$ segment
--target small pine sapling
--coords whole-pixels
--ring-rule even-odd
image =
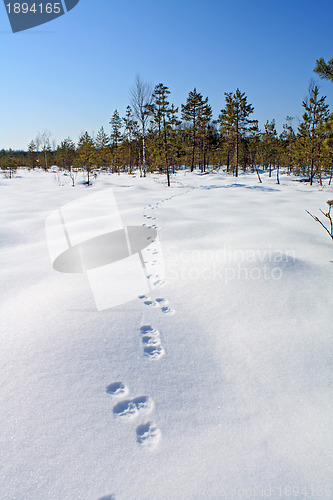
[[[319,209],[322,214],[329,220],[329,224],[328,228],[318,217],[313,215],[308,211],[306,210],[307,213],[324,228],[331,238],[333,243],[333,225],[331,211],[333,203],[333,200],[328,200],[327,203],[329,207],[328,212],[326,213],[320,209]]]

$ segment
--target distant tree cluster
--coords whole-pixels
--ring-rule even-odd
[[[110,135],[101,127],[94,138],[87,132],[81,135],[76,145],[69,136],[58,145],[51,143],[51,134],[45,131],[29,143],[26,152],[0,151],[0,168],[11,178],[18,166],[49,169],[51,165],[56,165],[70,175],[74,187],[77,172],[85,171],[87,184],[91,183],[91,178],[100,171],[114,173],[139,171],[141,176],[156,171],[165,174],[169,186],[171,174],[187,166],[192,170],[199,168],[204,173],[208,166],[212,168],[222,168],[237,177],[240,171],[252,170],[256,172],[261,183],[260,170],[267,170],[270,177],[274,170],[278,184],[280,168],[301,176],[312,184],[316,178],[321,184],[323,175],[328,175],[331,183],[333,172],[333,116],[330,112],[324,96],[320,96],[318,86],[310,84],[307,98],[302,102],[303,110],[302,119],[296,129],[293,124],[294,119],[288,115],[281,134],[277,133],[274,119],[266,121],[263,131],[259,129],[258,122],[251,118],[254,110],[245,93],[238,89],[234,92],[226,92],[224,105],[215,121],[209,100],[194,88],[188,95],[180,110],[170,102],[170,89],[161,82],[153,88],[137,76],[134,86],[130,90],[130,102],[122,118],[116,108],[110,119]],[[333,58],[327,64],[322,58],[317,60],[315,71],[323,78],[333,80]]]

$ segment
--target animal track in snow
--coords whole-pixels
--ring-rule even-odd
[[[156,298],[155,300],[161,307],[163,306],[167,306],[169,303],[167,299],[165,298]]]
[[[158,307],[158,303],[155,300],[149,299],[145,300],[144,299],[144,303],[146,306],[153,307]]]
[[[140,329],[141,334],[146,335],[159,335],[159,331],[155,328],[150,325],[142,325]]]
[[[140,329],[142,336],[143,351],[145,356],[151,359],[159,359],[165,354],[165,350],[161,344],[160,333],[159,331],[150,325],[143,325]]]
[[[154,401],[148,396],[140,396],[132,399],[123,399],[113,407],[113,412],[114,416],[129,420],[133,420],[140,416],[145,417],[153,411],[154,407]],[[147,423],[139,425],[136,430],[137,442],[145,448],[152,448],[157,445],[161,438],[161,432],[156,425],[148,421]],[[128,387],[122,382],[118,381],[107,385],[106,392],[113,396],[125,397],[128,392]],[[146,335],[155,335],[158,339],[159,332],[149,325],[145,325],[141,328],[141,332]],[[115,496],[111,495],[106,495],[98,500],[113,500]]]
[[[161,287],[165,286],[166,282],[163,280],[158,279],[159,277],[160,276],[156,276],[156,280],[153,284],[154,286],[158,286]]]
[[[158,345],[146,345],[144,348],[144,355],[152,359],[159,359],[165,354],[165,350],[164,349],[161,345],[157,344]]]
[[[138,297],[141,298],[145,299],[144,302],[145,305],[153,307],[160,307],[163,314],[170,315],[174,315],[176,311],[170,307],[169,306],[169,301],[165,298],[160,297],[155,299],[155,300],[151,299],[146,296],[142,296]],[[155,286],[159,285],[160,287],[164,285],[166,283],[162,280],[158,280],[154,282]]]
[[[150,397],[146,396],[140,396],[133,399],[125,400],[121,401],[113,407],[113,411],[114,415],[118,417],[133,419],[137,417],[141,414],[148,414],[154,409],[154,405],[153,401]]]
[[[116,382],[109,384],[106,389],[106,392],[111,395],[115,397],[123,397],[127,395],[129,391],[128,392],[128,387],[122,382]]]
[[[146,346],[156,346],[160,345],[160,340],[159,336],[154,334],[155,335],[144,335],[142,338],[142,344]]]
[[[161,307],[162,314],[163,313],[167,315],[174,315],[176,311],[173,309],[167,306],[165,306]]]
[[[150,298],[146,295],[140,295],[137,297],[141,300],[149,299]]]
[[[154,308],[159,307],[160,303],[146,295],[141,295],[137,297],[143,301],[144,305],[149,306],[147,307],[152,307]],[[153,278],[152,277],[152,275],[149,275],[149,279]]]
[[[137,438],[137,442],[142,446],[150,448],[154,448],[159,442],[161,438],[161,432],[159,428],[154,423],[148,422],[138,426],[136,430]]]

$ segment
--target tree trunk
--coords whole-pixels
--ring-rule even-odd
[[[313,159],[313,155],[311,155],[311,159],[310,174],[310,186],[312,186],[313,182],[313,177],[314,173],[313,175],[314,164]]]
[[[143,176],[146,177],[146,155],[145,138],[145,127],[143,122],[142,127],[142,151],[143,157],[142,155],[143,171]]]
[[[132,146],[131,145],[131,139],[129,142],[129,165],[130,173],[132,173],[132,165],[131,150]]]
[[[192,142],[192,152],[191,167],[191,171],[192,173],[194,169],[195,155],[195,149],[196,141],[195,126],[196,124],[194,119],[193,123],[193,127]]]
[[[262,181],[257,167],[255,163],[255,168],[258,178],[259,182],[262,183]]]
[[[141,158],[141,154],[140,141],[138,141],[138,164],[140,173],[140,177],[142,177],[142,171]]]
[[[167,139],[166,130],[165,117],[163,121],[164,135],[164,146],[165,164],[167,178],[167,182],[169,188],[170,186],[170,178],[168,161],[167,148]]]
[[[239,130],[238,117],[237,115],[236,126],[236,165],[235,176],[238,177],[238,173],[239,155]]]
[[[206,142],[205,131],[204,131],[203,148],[203,172],[207,171],[206,170]]]

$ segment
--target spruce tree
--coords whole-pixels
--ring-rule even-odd
[[[225,93],[226,107],[222,109],[219,117],[219,121],[223,130],[235,138],[236,161],[235,170],[235,176],[238,177],[239,161],[239,147],[241,139],[255,125],[256,121],[249,119],[249,115],[253,113],[254,109],[252,105],[247,103],[247,98],[245,93],[241,93],[238,87],[235,93]]]
[[[95,145],[98,150],[102,150],[108,148],[110,145],[110,140],[109,136],[105,133],[103,125],[98,132],[96,136],[95,143]]]

